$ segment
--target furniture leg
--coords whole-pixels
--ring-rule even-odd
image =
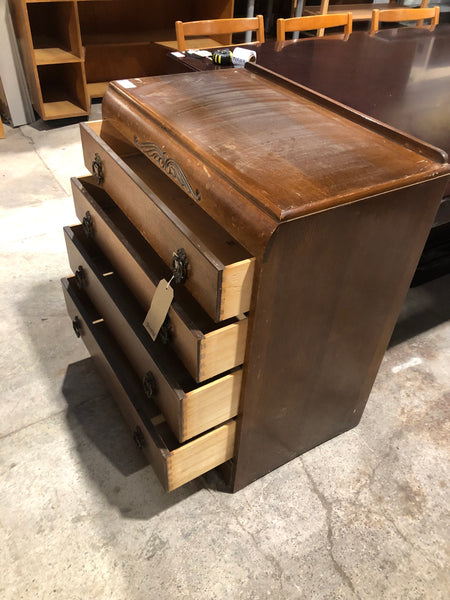
[[[254,17],[255,0],[248,0],[247,7],[247,17],[250,18]],[[251,33],[250,31],[245,33],[245,43],[250,43],[251,41],[252,31]]]
[[[298,0],[295,11],[295,17],[299,17],[302,16],[303,12],[304,4],[304,0]],[[299,32],[294,32],[293,35],[293,39],[299,39]]]

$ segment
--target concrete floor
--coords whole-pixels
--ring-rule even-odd
[[[139,454],[116,408],[94,370],[82,343],[75,338],[65,310],[59,279],[69,273],[61,227],[76,222],[70,196],[69,176],[84,174],[77,123],[52,126],[39,123],[17,129],[6,128],[6,139],[0,141],[1,378],[0,433],[0,597],[4,600],[35,599],[88,600],[263,599],[449,599],[449,537],[450,276],[410,291],[360,426],[276,470],[234,496],[223,492],[213,473],[167,495],[150,469]],[[94,117],[101,113],[97,104]]]

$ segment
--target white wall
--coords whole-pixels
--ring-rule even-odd
[[[5,94],[13,126],[19,126],[34,121],[36,118],[32,108],[20,55],[8,5],[7,0],[0,0],[0,76]]]

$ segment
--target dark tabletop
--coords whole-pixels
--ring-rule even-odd
[[[365,32],[355,32],[346,40],[344,36],[302,39],[297,41],[273,42],[251,45],[257,54],[257,63],[278,73],[418,138],[441,148],[450,154],[450,24],[438,25],[434,31],[418,28],[403,28],[383,30],[372,36]],[[217,68],[207,59],[186,58],[179,60],[180,70],[207,70]]]
[[[257,54],[258,64],[400,130],[443,149],[450,155],[450,24],[441,24],[433,31],[426,29],[409,27],[383,30],[372,36],[366,32],[354,32],[347,40],[342,36],[302,39],[297,41],[273,42],[251,45]],[[417,284],[450,272],[450,213],[450,186],[449,182],[433,228],[412,283]],[[220,69],[207,59],[183,58],[171,59],[173,71]]]

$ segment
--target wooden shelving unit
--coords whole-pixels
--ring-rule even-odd
[[[38,66],[39,84],[40,84],[44,114],[47,120],[61,118],[76,117],[88,114],[89,106],[89,99],[86,91],[84,70],[82,62],[72,63],[50,64]]]
[[[15,24],[21,48],[33,105],[37,113],[45,120],[82,116],[88,114],[90,101],[87,91],[84,64],[84,52],[81,40],[77,2],[72,0],[38,2],[23,0],[15,0],[14,9]]]
[[[13,0],[14,19],[34,109],[45,120],[87,115],[90,109],[90,99],[102,97],[110,80],[165,74],[165,57],[169,48],[176,47],[174,24],[176,20],[188,20],[233,17],[234,0],[170,0],[81,0]]]
[[[70,52],[58,47],[47,47],[43,48],[38,48],[34,50],[35,58],[37,66],[41,65],[58,64],[80,62],[82,61],[81,57],[76,56],[74,53]]]

